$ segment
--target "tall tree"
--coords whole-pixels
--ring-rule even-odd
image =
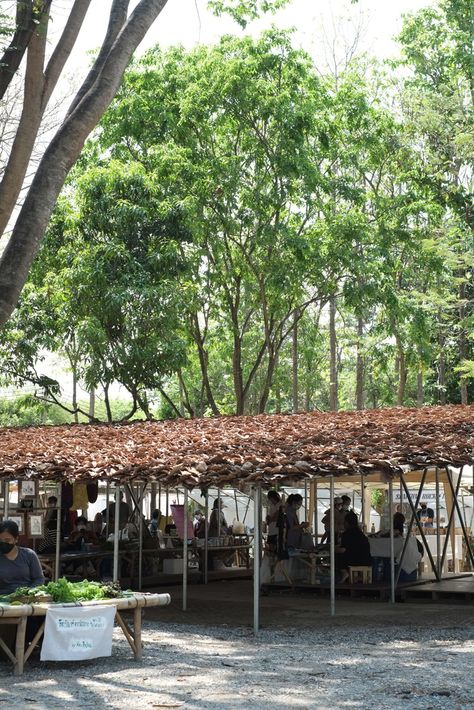
[[[211,392],[209,350],[211,329],[218,326],[221,339],[227,340],[236,413],[245,413],[252,384],[259,382],[258,412],[266,409],[280,347],[293,330],[295,307],[300,317],[308,305],[325,294],[326,280],[319,262],[326,250],[318,224],[318,205],[327,186],[320,167],[327,150],[322,136],[327,120],[327,91],[304,54],[292,49],[287,36],[272,30],[256,41],[224,38],[216,48],[199,48],[189,54],[178,48],[163,54],[155,49],[126,78],[124,87],[103,123],[102,143],[122,160],[140,159],[168,189],[169,199],[184,205],[196,247],[194,265],[195,300],[190,302],[190,332],[198,348],[203,380],[213,412],[218,411],[217,396]]]
[[[6,51],[6,58],[0,65],[0,85],[6,89],[26,53],[26,64],[22,113],[0,184],[0,235],[4,235],[10,220],[14,222],[0,260],[0,327],[6,322],[15,307],[33,261],[45,232],[51,214],[68,173],[80,154],[85,141],[111,102],[120,84],[123,73],[134,51],[169,0],[140,0],[131,14],[128,14],[130,0],[112,0],[108,26],[103,43],[90,71],[75,97],[64,121],[46,149],[17,216],[13,216],[44,111],[75,43],[91,0],[74,0],[64,28],[48,61],[46,55],[51,5],[50,0],[16,0],[17,11],[12,40]],[[226,2],[214,3],[219,11],[231,10],[243,22],[260,9],[271,9],[281,5],[283,0],[232,0],[229,7]]]

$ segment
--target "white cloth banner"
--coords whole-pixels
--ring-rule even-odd
[[[44,635],[40,659],[54,661],[77,660],[93,659],[98,657],[111,656],[112,648],[112,638],[116,605],[105,606],[105,605],[87,607],[66,607],[48,608],[46,615]]]

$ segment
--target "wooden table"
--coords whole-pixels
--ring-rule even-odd
[[[28,617],[45,617],[49,608],[82,607],[88,607],[102,605],[117,607],[115,619],[132,649],[135,659],[140,659],[142,655],[142,612],[145,607],[162,606],[170,604],[170,594],[156,594],[134,593],[133,596],[119,598],[60,604],[47,603],[12,605],[0,604],[0,625],[7,624],[16,625],[17,629],[16,633],[15,652],[11,651],[0,637],[0,646],[14,666],[14,674],[18,675],[23,673],[24,665],[41,638],[44,632],[45,623],[43,622],[30,643],[25,650],[25,636]],[[133,630],[123,618],[122,611],[133,610]]]

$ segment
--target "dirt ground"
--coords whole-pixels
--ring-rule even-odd
[[[262,629],[285,628],[306,629],[332,627],[345,627],[349,622],[352,628],[385,627],[398,624],[459,625],[474,621],[474,605],[446,602],[437,604],[430,601],[391,604],[387,602],[368,597],[353,599],[343,596],[336,598],[335,616],[331,616],[329,596],[322,597],[310,591],[272,590],[268,596],[262,596],[260,600],[260,617]],[[187,611],[182,611],[182,586],[176,586],[153,590],[169,592],[171,596],[171,604],[167,607],[147,610],[147,619],[157,618],[161,622],[209,626],[223,625],[231,627],[253,627],[253,586],[251,580],[227,580],[210,583],[206,585],[196,584],[188,586]]]
[[[106,707],[115,710],[145,710],[157,708],[178,708],[185,710],[328,710],[474,710],[474,605],[422,602],[395,605],[369,599],[337,599],[335,618],[330,615],[330,600],[309,593],[275,592],[261,599],[262,629],[256,638],[253,632],[252,581],[235,580],[188,587],[188,611],[181,611],[181,587],[165,587],[155,591],[171,593],[172,601],[169,606],[145,610],[143,660],[135,661],[121,632],[115,629],[112,657],[77,663],[43,663],[32,657],[22,677],[13,676],[11,666],[0,663],[0,707],[45,710],[74,705],[82,710]]]

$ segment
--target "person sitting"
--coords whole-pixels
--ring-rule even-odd
[[[76,549],[81,549],[87,544],[97,544],[98,540],[94,531],[88,529],[88,522],[86,516],[78,516],[76,520],[75,526],[69,537],[68,543],[70,547],[74,547]]]
[[[193,529],[194,537],[201,539],[205,539],[205,524],[206,520],[201,510],[197,509],[194,513],[193,520]]]
[[[151,537],[155,538],[158,536],[158,532],[162,515],[160,509],[155,509],[152,514],[148,527]]]
[[[217,498],[214,502],[209,521],[208,536],[210,538],[228,534],[229,532],[229,528],[222,509],[226,507],[221,499]]]
[[[357,515],[351,511],[346,514],[344,525],[345,529],[341,537],[340,545],[336,546],[336,568],[340,573],[340,582],[346,581],[349,575],[349,566],[372,566],[372,560],[369,540],[359,527]]]
[[[45,583],[44,577],[39,559],[32,549],[18,545],[19,533],[18,525],[13,520],[5,520],[0,523],[0,594],[9,594],[21,586],[34,587]]]
[[[308,527],[309,523],[306,521],[300,523],[298,512],[303,503],[303,497],[299,494],[291,494],[286,501],[285,511],[287,523],[287,538],[286,540],[288,548],[300,548],[302,535],[303,530]]]
[[[48,497],[47,502],[47,508],[45,516],[43,536],[38,540],[37,549],[40,554],[52,553],[56,551],[57,539],[57,529],[58,513],[57,504],[58,500],[56,496],[53,495]]]
[[[123,501],[124,496],[122,492],[119,493],[119,530],[123,530],[127,524],[130,516],[130,506],[124,499]],[[115,519],[116,501],[110,502],[106,511],[106,518],[108,512],[108,526],[106,534],[107,536],[115,531]]]

